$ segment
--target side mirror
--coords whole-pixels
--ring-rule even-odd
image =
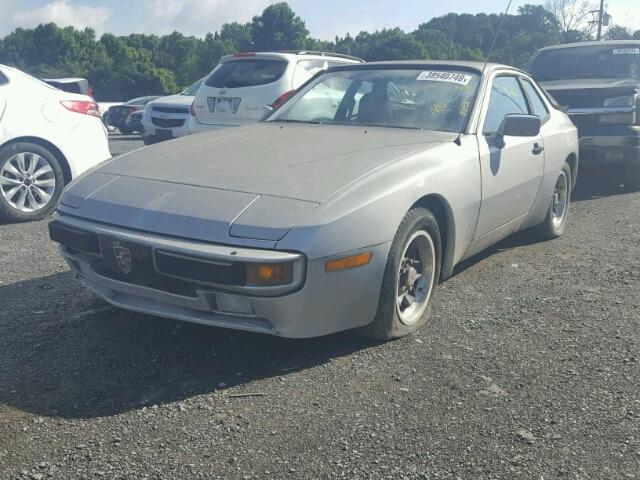
[[[496,134],[500,148],[504,147],[504,137],[508,136],[523,137],[535,137],[540,134],[541,126],[541,120],[539,117],[531,115],[524,115],[514,114],[505,116]]]

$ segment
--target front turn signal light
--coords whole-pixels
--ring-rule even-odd
[[[288,263],[273,263],[258,264],[250,263],[246,265],[246,284],[249,286],[263,287],[289,285],[292,281],[292,264]]]
[[[362,253],[345,257],[330,260],[325,262],[325,272],[331,272],[363,266],[369,263],[372,257],[372,252],[365,252],[367,253]]]

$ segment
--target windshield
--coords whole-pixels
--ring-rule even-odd
[[[479,75],[455,70],[430,69],[424,70],[402,69],[395,70],[359,69],[326,73],[317,78],[273,115],[268,121],[338,124],[423,129],[450,132],[462,132],[466,127],[479,84]]]
[[[202,78],[193,84],[182,92],[181,95],[190,96],[195,96],[203,82],[204,82],[205,78]]]
[[[602,45],[583,47],[577,47],[542,51],[532,60],[526,69],[539,81],[545,81],[571,79],[598,78],[631,78],[640,79],[640,44],[631,44],[627,45]]]
[[[256,86],[269,84],[274,82],[281,78],[285,71],[287,66],[287,62],[281,60],[259,59],[238,59],[224,62],[218,65],[213,71],[205,83],[208,86],[218,88],[232,88]]]

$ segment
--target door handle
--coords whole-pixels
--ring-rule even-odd
[[[535,143],[533,147],[532,153],[535,155],[539,155],[540,154],[544,151],[544,147],[540,145],[537,143]]]

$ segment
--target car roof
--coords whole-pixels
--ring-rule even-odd
[[[378,68],[391,69],[395,67],[406,69],[411,68],[419,69],[430,68],[447,68],[457,70],[469,71],[474,73],[491,72],[495,70],[510,70],[529,76],[526,72],[511,66],[491,62],[487,63],[479,61],[458,61],[436,60],[404,60],[400,61],[389,61],[371,62],[337,67],[333,67],[332,70],[336,69],[340,70],[345,69],[367,69]]]
[[[343,54],[320,51],[298,50],[280,50],[278,51],[252,52],[242,52],[224,56],[219,60],[222,62],[232,60],[237,60],[255,58],[271,58],[288,60],[292,60],[300,57],[307,58],[330,58],[344,60],[357,63],[364,63],[364,60],[357,57]]]
[[[606,41],[592,41],[573,43],[556,45],[543,48],[538,51],[574,48],[579,47],[604,46],[608,46],[609,45],[613,46],[628,45],[636,45],[640,47],[640,40],[610,40]]]

